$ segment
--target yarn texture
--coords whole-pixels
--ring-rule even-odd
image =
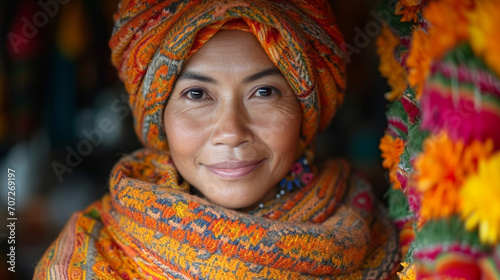
[[[112,173],[110,193],[83,211],[74,214],[58,238],[47,251],[35,270],[35,279],[293,279],[391,279],[399,267],[397,234],[380,203],[375,200],[368,183],[360,175],[352,175],[348,164],[341,160],[331,160],[321,166],[315,179],[302,189],[269,202],[262,208],[257,207],[246,212],[230,210],[213,204],[189,193],[187,183],[179,183],[180,179],[167,152],[160,153],[148,147],[123,158],[115,167]]]

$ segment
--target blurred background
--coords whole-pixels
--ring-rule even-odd
[[[37,262],[50,244],[57,236],[72,213],[84,208],[107,192],[109,172],[116,161],[123,155],[141,147],[132,129],[132,119],[126,103],[126,93],[111,64],[108,42],[113,26],[112,16],[117,6],[117,0],[19,0],[0,2],[0,146],[0,247],[0,279],[31,279]],[[378,196],[382,198],[388,187],[385,171],[382,167],[378,145],[386,125],[385,113],[386,102],[382,95],[388,90],[385,80],[380,77],[374,47],[375,39],[380,31],[379,16],[372,0],[331,0],[340,27],[344,35],[349,53],[348,88],[344,104],[329,128],[318,137],[317,158],[321,159],[334,156],[346,157],[355,166],[365,172],[374,185]],[[8,237],[10,232],[7,226],[7,168],[15,170],[16,263],[15,274],[7,270]]]

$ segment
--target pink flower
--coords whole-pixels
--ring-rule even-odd
[[[302,178],[302,180],[305,184],[309,184],[313,179],[313,173],[305,173]]]
[[[303,169],[301,164],[298,162],[296,162],[292,167],[291,169],[292,173],[299,174],[301,173]]]

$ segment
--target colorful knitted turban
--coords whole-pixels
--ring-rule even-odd
[[[246,22],[247,30],[255,35],[273,63],[280,69],[298,98],[303,112],[301,138],[303,146],[309,144],[318,130],[324,128],[329,122],[342,101],[345,84],[345,53],[342,36],[338,29],[328,4],[320,0],[309,1],[301,0],[274,1],[252,0],[234,0],[230,1],[218,0],[207,1],[197,0],[184,1],[136,0],[123,0],[120,4],[115,19],[115,28],[110,43],[112,51],[112,60],[130,96],[129,101],[135,120],[135,130],[144,145],[164,150],[168,148],[163,123],[163,111],[170,93],[185,61],[197,49],[228,22],[237,19]]]

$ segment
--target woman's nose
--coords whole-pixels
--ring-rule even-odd
[[[254,136],[249,126],[250,119],[248,113],[244,107],[244,104],[237,104],[237,101],[220,107],[216,110],[220,110],[216,114],[215,124],[211,139],[213,145],[226,145],[232,147],[236,147],[246,143],[250,143],[254,140]]]

